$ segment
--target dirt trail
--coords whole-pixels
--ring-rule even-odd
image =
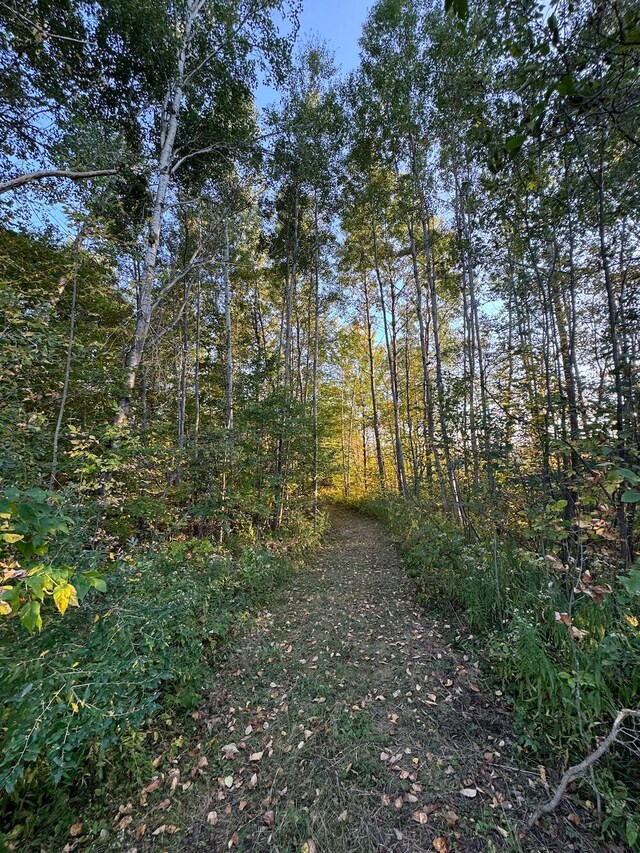
[[[303,851],[307,853],[355,853],[359,851],[583,850],[604,849],[570,837],[572,825],[542,836],[517,840],[530,803],[546,795],[537,769],[518,771],[510,760],[510,718],[499,697],[485,695],[478,686],[476,665],[445,644],[449,628],[423,613],[386,531],[377,522],[347,511],[335,510],[326,543],[234,650],[218,675],[204,713],[210,739],[210,791],[189,819],[190,830],[179,841],[180,850]]]

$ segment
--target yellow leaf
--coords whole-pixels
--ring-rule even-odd
[[[628,623],[634,628],[638,628],[639,624],[640,624],[637,618],[630,614],[625,614],[625,618]]]
[[[69,583],[65,583],[56,587],[53,592],[53,599],[56,606],[63,616],[69,606],[78,606],[79,603],[75,587]]]

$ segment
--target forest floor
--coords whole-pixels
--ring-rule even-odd
[[[543,828],[525,836],[526,818],[535,804],[549,797],[543,768],[516,766],[510,713],[499,694],[481,688],[478,665],[451,644],[454,633],[450,625],[424,612],[382,525],[351,511],[331,511],[332,526],[322,547],[227,654],[199,714],[206,743],[200,758],[193,761],[189,794],[180,794],[184,783],[174,768],[147,785],[150,798],[163,798],[154,817],[138,835],[137,850],[223,851],[228,850],[315,853],[362,853],[374,851],[607,850],[587,828],[588,814],[569,803]]]

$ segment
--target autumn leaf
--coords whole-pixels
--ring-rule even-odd
[[[467,798],[475,798],[477,795],[477,789],[473,788],[465,788],[460,791],[461,795]]]
[[[249,758],[250,762],[259,762],[262,758],[264,754],[264,751],[259,751],[261,752],[256,752],[251,754]]]
[[[218,822],[218,815],[216,811],[214,810],[215,811],[210,811],[207,816],[207,823],[210,825],[215,826]]]
[[[71,836],[74,837],[78,836],[82,832],[83,826],[83,822],[77,822],[71,826],[69,831]]]
[[[269,829],[273,829],[275,824],[275,815],[273,811],[269,810],[263,814],[262,818],[263,822]]]
[[[61,584],[54,589],[52,597],[57,608],[63,616],[69,606],[79,606],[79,603],[76,590],[72,584],[67,582],[68,583]]]
[[[440,836],[433,840],[432,845],[434,849],[438,853],[449,853],[449,847],[447,842],[445,838]]]
[[[239,753],[238,747],[235,743],[231,743],[223,746],[221,750],[223,754],[225,759],[230,760]]]

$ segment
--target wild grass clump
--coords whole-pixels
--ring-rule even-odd
[[[640,695],[640,631],[638,621],[640,567],[636,564],[628,577],[618,577],[614,562],[594,559],[587,574],[584,567],[564,566],[548,555],[531,553],[510,542],[489,538],[471,541],[462,530],[423,507],[398,500],[377,498],[360,503],[361,508],[387,523],[404,558],[408,573],[415,579],[422,602],[447,614],[473,635],[472,642],[514,708],[521,748],[542,758],[548,757],[562,765],[583,757],[599,736],[606,732],[619,709],[638,706]],[[637,809],[640,792],[633,766],[638,756],[621,749],[597,770],[597,785],[608,802],[609,824],[617,814],[623,825],[617,827],[626,839],[635,838],[635,821],[629,812]]]

